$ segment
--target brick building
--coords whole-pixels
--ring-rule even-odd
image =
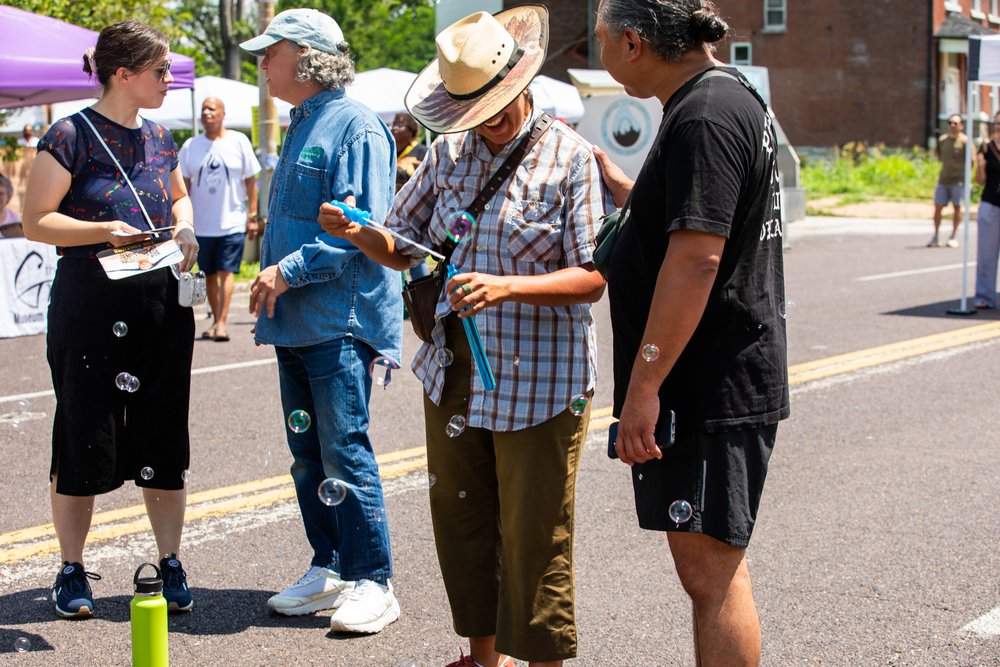
[[[727,62],[768,67],[773,106],[792,145],[826,147],[857,140],[894,146],[928,146],[945,128],[948,114],[966,112],[965,78],[968,35],[1000,33],[1000,0],[746,0],[715,0],[716,5],[733,30],[733,36],[718,44],[717,58]],[[549,57],[542,73],[566,81],[566,68],[600,67],[599,54],[589,52],[592,16],[600,0],[548,0],[551,31]],[[976,133],[981,133],[993,109],[1000,109],[1000,100],[990,87],[977,91],[973,106],[978,115]],[[505,0],[505,8],[528,2]]]
[[[966,112],[965,78],[968,37],[972,34],[992,34],[1000,30],[1000,0],[843,0],[833,3],[826,0],[718,0],[718,6],[733,30],[733,36],[720,44],[718,56],[728,62],[758,65],[769,68],[773,106],[794,146],[831,146],[857,140],[896,146],[929,145],[945,128],[948,114]],[[974,98],[974,108],[984,122],[998,103],[994,91],[985,87]]]

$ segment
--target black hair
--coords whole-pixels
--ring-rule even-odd
[[[599,11],[599,16],[614,37],[618,38],[627,29],[631,28],[662,58],[669,62],[677,61],[686,54],[707,44],[714,51],[712,44],[724,38],[730,32],[727,24],[719,15],[711,0],[605,0]]]

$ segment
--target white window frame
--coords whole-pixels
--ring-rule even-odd
[[[764,23],[763,32],[787,32],[787,0],[763,0],[763,21]],[[769,14],[772,12],[780,12],[781,16],[781,23],[769,23]]]
[[[752,65],[752,59],[753,51],[751,42],[733,42],[730,46],[730,56],[729,63],[733,65]],[[737,58],[736,53],[738,49],[746,49],[746,58],[742,59]]]
[[[990,14],[994,16],[1000,14],[1000,0],[990,0]]]
[[[982,12],[982,0],[971,0],[971,10],[974,12]]]
[[[983,0],[971,0],[971,5],[970,16],[975,20],[986,20],[986,14],[983,10]]]

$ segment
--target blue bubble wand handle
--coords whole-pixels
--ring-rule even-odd
[[[395,238],[417,248],[427,253],[438,261],[444,261],[445,257],[441,254],[427,247],[413,241],[388,228],[383,225],[372,220],[370,212],[359,209],[339,200],[331,200],[330,204],[341,209],[349,220],[363,226],[371,225],[385,231]]]
[[[496,381],[490,364],[486,356],[477,325],[473,316],[466,318],[461,318],[472,354],[485,391],[493,391],[496,387]],[[459,273],[454,264],[450,263],[446,267],[448,280]]]

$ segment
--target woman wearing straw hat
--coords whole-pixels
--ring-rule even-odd
[[[431,510],[439,559],[457,633],[470,639],[471,656],[463,656],[450,667],[511,665],[511,656],[536,665],[557,665],[576,654],[572,552],[575,479],[589,415],[588,400],[595,383],[595,339],[589,304],[602,295],[605,282],[592,265],[595,223],[605,211],[601,179],[591,145],[556,120],[527,152],[513,173],[486,202],[473,229],[458,243],[450,260],[459,269],[439,298],[431,343],[422,344],[411,366],[424,386]],[[443,246],[449,234],[449,219],[470,207],[495,172],[543,116],[533,105],[527,86],[544,61],[548,35],[547,9],[529,4],[491,16],[480,11],[444,29],[437,39],[438,58],[422,71],[405,97],[409,111],[426,127],[441,134],[410,181],[399,191],[386,223],[395,232],[425,246]],[[338,207],[324,206],[319,220],[327,232],[355,242],[372,259],[401,270],[420,260],[427,254],[377,229],[348,222]],[[487,358],[496,374],[497,390],[486,392],[473,367],[460,318],[476,316]]]

